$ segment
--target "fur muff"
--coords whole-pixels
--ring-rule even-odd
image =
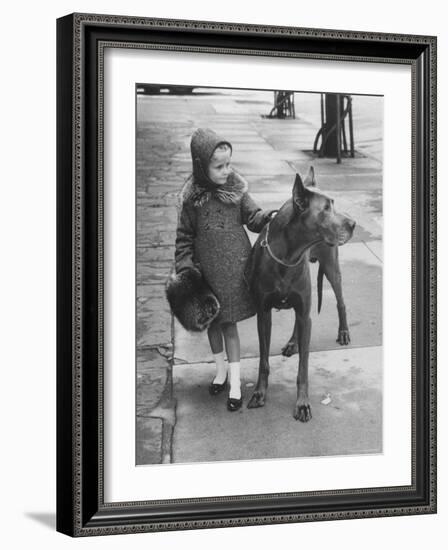
[[[173,313],[185,329],[189,331],[199,332],[208,328],[214,319],[218,316],[220,309],[220,305],[218,300],[209,287],[198,270],[194,269],[186,269],[178,274],[174,273],[168,279],[166,285],[166,295]]]

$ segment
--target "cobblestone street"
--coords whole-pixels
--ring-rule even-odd
[[[323,448],[298,448],[296,444],[278,445],[282,451],[270,452],[269,456],[305,456],[324,452],[334,422],[343,415],[349,437],[357,441],[352,452],[381,452],[382,240],[382,100],[370,97],[353,97],[356,157],[343,159],[339,166],[334,159],[318,159],[312,152],[313,141],[320,126],[320,94],[295,94],[296,120],[263,118],[272,109],[273,92],[258,92],[196,89],[191,95],[137,95],[137,164],[136,169],[137,261],[137,464],[244,458],[251,458],[247,447],[234,453],[224,440],[209,444],[206,437],[210,429],[207,418],[219,422],[224,433],[230,433],[229,419],[223,404],[211,403],[206,388],[213,371],[206,335],[190,335],[173,319],[164,292],[164,283],[172,267],[177,216],[177,194],[191,170],[190,137],[197,127],[211,127],[233,144],[233,163],[248,181],[250,194],[264,208],[278,208],[290,195],[295,172],[305,174],[310,164],[314,165],[318,186],[333,196],[338,210],[348,212],[358,223],[353,239],[339,251],[352,345],[343,350],[335,342],[337,327],[336,303],[328,282],[324,282],[324,305],[320,316],[315,310],[316,290],[313,286],[313,331],[310,361],[311,400],[316,400],[331,386],[337,394],[334,403],[326,408],[315,404],[316,420],[305,430],[319,429],[318,417],[322,417],[325,427]],[[301,429],[293,420],[285,428],[284,417],[292,420],[294,380],[297,359],[282,360],[278,353],[292,331],[292,311],[274,313],[271,351],[273,372],[283,372],[268,404],[262,411],[240,411],[238,432],[250,420],[256,426],[268,422],[278,436],[288,442],[288,431]],[[240,324],[243,380],[246,398],[254,381],[258,351],[256,321],[254,317]],[[282,399],[284,383],[290,388],[286,410],[273,409],[276,398]],[[257,456],[267,456],[265,447],[252,442],[249,449]],[[357,406],[363,410],[362,422],[349,414]],[[339,373],[331,383],[332,373],[326,362],[339,366]],[[342,437],[341,446],[332,448],[335,453],[351,444]],[[360,349],[369,347],[366,360],[360,362]],[[316,279],[316,266],[311,264],[313,285]],[[349,387],[338,393],[337,387],[347,386],[347,376],[350,380]]]

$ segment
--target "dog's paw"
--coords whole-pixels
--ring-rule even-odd
[[[283,356],[288,357],[289,357],[297,353],[298,353],[298,346],[296,342],[290,341],[282,348],[281,352]]]
[[[302,422],[308,422],[312,417],[310,404],[306,404],[302,405],[296,404],[294,412],[294,418]]]
[[[253,394],[247,405],[247,408],[256,408],[264,406],[265,402],[265,392],[260,390],[256,390]]]
[[[351,342],[350,337],[349,330],[347,329],[340,329],[338,332],[338,336],[336,340],[340,345],[347,345]]]

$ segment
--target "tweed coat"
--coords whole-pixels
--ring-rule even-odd
[[[259,233],[269,220],[271,212],[262,210],[249,195],[247,181],[233,169],[224,186],[204,186],[200,174],[194,172],[184,186],[180,196],[180,207],[175,247],[175,267],[177,274],[188,268],[198,268],[220,303],[220,312],[215,321],[219,322],[237,322],[250,317],[256,313],[255,305],[244,278],[244,271],[252,248],[244,226],[251,231]],[[206,143],[207,157],[202,156],[204,149],[192,140],[193,166],[205,167],[218,143],[226,142],[210,130],[206,130],[207,134],[199,133],[201,140]]]
[[[248,229],[259,233],[269,219],[268,215],[259,208],[247,192],[243,192],[238,203],[224,203],[213,194],[202,206],[195,207],[190,199],[185,200],[182,205],[177,229],[175,259],[176,273],[193,266],[199,269],[220,303],[220,313],[216,320],[218,322],[237,322],[252,316],[256,313],[255,307],[247,285],[244,279],[244,272],[251,250],[251,245],[243,225],[247,225]]]

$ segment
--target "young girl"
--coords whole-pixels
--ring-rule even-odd
[[[191,150],[193,169],[181,192],[181,206],[175,246],[175,262],[176,274],[188,268],[198,268],[220,302],[220,313],[207,330],[209,341],[216,365],[216,375],[209,387],[210,394],[216,395],[225,389],[228,380],[231,384],[226,408],[230,411],[237,411],[242,405],[240,382],[240,346],[237,322],[253,316],[256,311],[247,286],[243,278],[244,269],[251,250],[251,245],[243,225],[258,233],[270,219],[271,211],[263,213],[247,192],[248,184],[230,165],[232,150],[231,144],[217,135],[213,130],[200,128],[194,132],[191,141]],[[228,371],[224,360],[223,338],[228,360]]]

